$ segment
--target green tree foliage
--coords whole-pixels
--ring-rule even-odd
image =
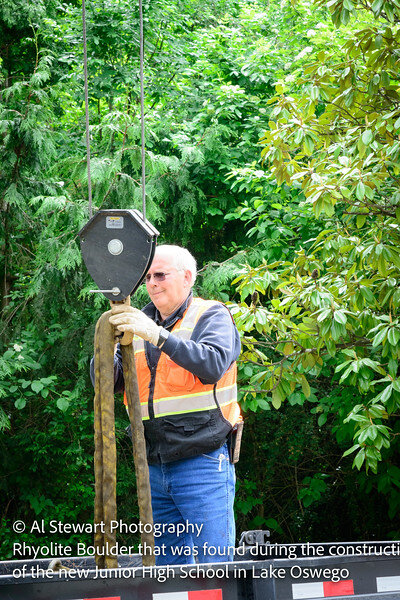
[[[88,377],[88,362],[92,352],[93,329],[97,314],[108,305],[104,299],[86,293],[93,285],[82,265],[76,235],[88,217],[87,209],[80,7],[74,2],[58,5],[39,3],[34,7],[22,2],[13,18],[2,13],[2,32],[14,26],[8,45],[1,47],[0,143],[2,152],[0,195],[2,206],[1,223],[2,339],[0,440],[2,455],[7,457],[1,479],[2,505],[2,558],[10,557],[10,525],[17,516],[31,522],[35,518],[86,521],[91,518],[93,478],[92,467],[92,389]],[[145,4],[146,56],[146,154],[148,217],[165,232],[164,240],[187,243],[202,258],[221,257],[221,244],[243,234],[234,221],[225,230],[224,211],[236,207],[226,176],[232,167],[257,158],[259,150],[256,145],[262,131],[259,114],[263,101],[264,73],[241,71],[262,37],[255,8],[229,2]],[[95,207],[141,207],[138,96],[138,13],[129,3],[123,1],[88,3],[88,37],[92,170]],[[131,458],[125,438],[122,407],[117,425],[120,453],[120,517],[130,522],[137,514]],[[146,296],[141,291],[135,300],[142,305]],[[54,470],[54,480],[49,482],[49,472]],[[255,45],[247,45],[251,36]]]
[[[276,83],[276,96],[269,101],[272,106],[269,125],[261,140],[264,163],[277,185],[284,189],[290,186],[299,201],[296,215],[291,204],[270,207],[288,214],[285,222],[294,223],[298,243],[287,251],[286,260],[270,254],[258,265],[245,267],[235,282],[242,300],[235,308],[237,320],[244,332],[249,380],[245,399],[251,409],[280,407],[285,400],[291,405],[313,403],[319,426],[330,425],[338,441],[348,447],[344,455],[356,452],[353,464],[358,470],[364,465],[376,475],[371,480],[389,499],[391,517],[396,514],[399,504],[399,472],[396,466],[399,422],[396,416],[400,399],[399,360],[399,221],[400,217],[398,167],[400,115],[399,108],[397,59],[399,7],[397,2],[375,2],[371,7],[364,2],[328,2],[335,25],[347,24],[353,14],[358,20],[343,32],[331,50],[318,49],[318,32],[312,32],[315,47],[305,68],[282,76]],[[262,197],[245,208],[241,218],[254,226],[249,235],[277,217],[256,214],[263,201]],[[242,173],[242,178],[263,188],[262,175],[253,171],[251,175]],[[300,218],[305,213],[314,224],[306,239]],[[294,236],[286,229],[286,236]]]
[[[336,30],[322,1],[314,7],[306,3],[222,0],[159,0],[144,4],[145,41],[147,217],[162,231],[161,241],[185,244],[196,254],[201,267],[198,288],[201,294],[229,301],[243,337],[245,351],[240,366],[240,389],[247,420],[237,495],[238,529],[269,526],[282,541],[373,537],[375,516],[367,507],[369,499],[394,515],[398,506],[399,469],[395,466],[397,381],[397,135],[396,72],[397,8],[391,17],[388,1],[360,21],[348,20],[359,4],[349,2],[330,5],[336,25],[339,18],[346,25]],[[17,518],[88,522],[92,517],[93,485],[92,452],[92,388],[87,375],[95,320],[108,301],[87,291],[94,286],[82,264],[76,235],[88,217],[80,2],[4,1],[0,11],[0,138],[1,268],[0,451],[6,458],[1,479],[2,559],[11,556],[11,522]],[[94,0],[87,3],[87,19],[93,196],[94,208],[141,208],[138,52],[138,9],[126,0]],[[117,403],[119,517],[128,523],[138,517],[133,472],[123,408]],[[353,435],[358,467],[365,462],[370,472],[352,472],[350,459],[340,460]],[[380,524],[380,537],[394,535],[395,524]],[[324,514],[336,511],[330,532],[324,525]],[[140,307],[147,298],[140,289],[133,300]],[[349,519],[343,523],[344,505],[351,508]]]

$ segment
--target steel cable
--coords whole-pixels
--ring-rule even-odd
[[[95,561],[99,568],[116,568],[118,563],[115,551],[116,541],[116,533],[111,531],[111,521],[115,521],[117,516],[116,497],[116,454],[114,404],[114,328],[109,322],[110,311],[106,311],[99,319],[96,326],[94,346],[95,393],[94,408],[95,450],[94,460],[95,480],[95,496],[94,523],[99,525],[95,528],[94,544],[96,549]],[[143,565],[150,566],[155,565],[153,525],[149,472],[146,455],[146,450],[133,348],[132,344],[128,346],[121,346],[123,359],[125,386],[131,427],[139,509],[139,517],[142,524],[151,524],[151,532],[145,531],[141,534],[142,549],[146,550],[143,555]],[[140,84],[141,130],[142,184],[142,206],[143,220],[146,221],[145,160],[144,80],[144,44],[142,0],[139,0],[140,34]],[[85,0],[82,1],[83,42],[86,132],[86,143],[89,209],[89,218],[92,218],[92,198],[90,156],[87,52]]]
[[[88,90],[88,80],[87,57],[87,49],[86,26],[86,19],[85,0],[82,0],[82,11],[83,33],[83,48],[84,70],[84,85],[85,107],[86,131],[86,144],[87,166],[88,190],[88,202],[89,218],[92,219],[92,194],[91,179],[90,156],[90,145],[89,122]]]

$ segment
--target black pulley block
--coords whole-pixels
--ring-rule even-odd
[[[158,232],[148,221],[144,221],[140,212],[136,210],[113,209],[109,210],[101,210],[94,215],[79,232],[82,256],[89,273],[104,295],[110,300],[118,301],[122,300],[135,291],[143,280],[153,260]]]

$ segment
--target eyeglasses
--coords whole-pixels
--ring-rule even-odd
[[[158,272],[157,272],[150,274],[146,274],[145,281],[146,279],[146,283],[149,283],[151,279],[152,276],[156,282],[161,282],[165,280],[166,276],[170,274],[171,273]]]

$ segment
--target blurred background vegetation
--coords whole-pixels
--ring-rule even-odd
[[[399,406],[400,206],[400,98],[399,93],[400,1],[306,0],[154,0],[144,3],[145,34],[147,218],[161,231],[160,241],[187,246],[197,257],[200,270],[196,293],[228,303],[243,339],[239,386],[246,422],[238,479],[236,507],[237,529],[271,529],[273,542],[398,539],[400,532]],[[107,307],[107,299],[87,293],[93,284],[81,260],[77,234],[88,218],[84,117],[81,4],[76,0],[4,0],[0,7],[0,288],[1,292],[0,351],[0,518],[0,559],[11,558],[15,519],[73,522],[90,522],[94,498],[92,389],[88,375],[95,321]],[[95,208],[141,208],[140,160],[138,7],[127,0],[90,0],[87,5],[92,174]],[[138,518],[133,464],[122,403],[117,398],[118,517],[129,524]],[[40,544],[50,540],[27,532],[17,540]],[[146,291],[140,288],[133,301],[139,307],[146,302]],[[79,537],[65,535],[56,540],[73,545]],[[126,535],[123,544],[138,541]]]

